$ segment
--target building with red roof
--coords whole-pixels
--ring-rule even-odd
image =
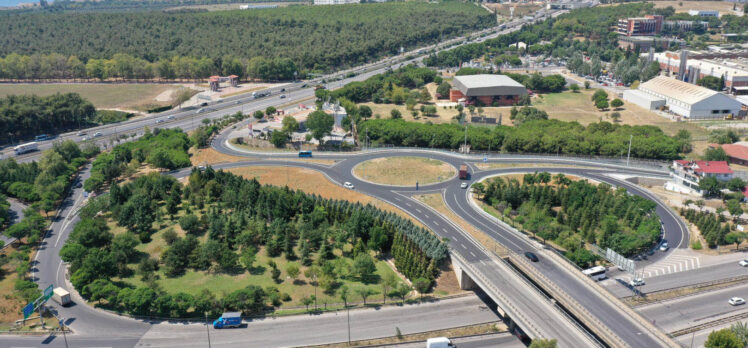
[[[670,189],[686,192],[692,192],[703,195],[699,187],[700,180],[706,177],[714,177],[721,181],[726,181],[732,178],[734,173],[730,167],[727,161],[703,161],[675,160],[672,165],[670,175],[672,179],[670,183],[677,186]]]
[[[710,144],[709,146],[712,148],[722,148],[726,153],[731,164],[748,165],[748,147],[740,144]]]

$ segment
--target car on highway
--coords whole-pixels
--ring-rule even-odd
[[[287,89],[283,88],[279,91],[281,92],[285,92],[286,90]]]
[[[79,131],[77,134],[77,136],[83,136],[87,134],[85,131]]]
[[[744,267],[748,267],[748,259],[743,260],[739,261],[739,266]]]
[[[526,257],[533,262],[538,262],[539,260],[537,256],[533,253],[528,251],[524,253],[525,257]]]
[[[665,252],[663,251],[667,251],[669,248],[668,242],[665,240],[664,239],[660,245],[659,250]]]
[[[349,189],[353,189],[355,188],[353,184],[349,182],[346,182],[342,185],[346,188]]]
[[[465,189],[469,186],[468,183],[464,182],[460,184],[461,189]]]
[[[166,118],[170,120],[171,120],[175,118],[173,115],[171,115]]]
[[[92,136],[97,137],[99,137],[103,135],[101,132],[97,132]]]
[[[739,297],[733,297],[728,300],[729,305],[736,306],[740,305],[745,304],[745,300],[743,298]]]
[[[208,104],[208,102],[204,102],[200,103],[200,106],[207,106]]]
[[[637,287],[645,285],[645,283],[643,279],[641,278],[633,278],[629,283],[629,285],[633,287]]]
[[[195,113],[200,114],[206,112],[206,109],[204,108],[202,108],[196,111],[198,112]]]
[[[283,99],[287,97],[285,96],[287,95],[283,94],[281,96],[280,94],[280,99]]]
[[[164,120],[162,119],[160,119],[156,121],[156,124],[159,124],[164,122]]]
[[[86,141],[89,139],[87,137],[83,137],[82,136],[81,141]]]
[[[304,84],[300,87],[303,88],[307,88],[308,86],[308,84]]]

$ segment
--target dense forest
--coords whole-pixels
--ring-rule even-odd
[[[631,146],[631,156],[637,158],[670,160],[680,158],[682,149],[688,149],[689,137],[669,137],[662,130],[653,126],[635,126],[612,124],[608,122],[593,123],[586,127],[576,122],[566,122],[558,120],[545,120],[534,118],[515,127],[506,126],[488,127],[467,127],[467,141],[474,151],[492,150],[513,153],[534,153],[583,155],[618,156],[626,155],[628,148],[630,136],[633,136]],[[427,124],[405,121],[401,119],[369,119],[359,125],[358,135],[368,130],[368,135],[373,144],[389,144],[397,146],[411,146],[456,149],[463,143],[465,135],[465,127],[455,124]]]
[[[626,256],[630,256],[647,250],[653,246],[660,234],[659,218],[654,213],[655,203],[638,196],[631,195],[623,188],[613,189],[609,184],[603,183],[595,185],[583,180],[574,181],[560,173],[552,177],[550,173],[525,174],[521,183],[518,179],[493,178],[482,184],[474,186],[484,201],[506,216],[521,224],[524,228],[543,240],[552,240],[566,250],[566,256],[582,267],[589,266],[595,257],[580,245],[584,242],[597,245],[602,248],[610,248]]]
[[[209,169],[192,171],[188,184],[183,185],[171,177],[153,173],[120,185],[112,184],[110,192],[93,201],[81,211],[82,220],[78,223],[60,254],[70,264],[71,280],[83,296],[106,307],[139,315],[154,315],[170,317],[201,317],[206,310],[213,317],[225,310],[241,311],[247,314],[258,314],[278,306],[281,295],[273,285],[265,288],[253,285],[218,297],[206,289],[196,296],[182,292],[170,294],[155,286],[134,287],[110,279],[129,276],[134,272],[141,276],[146,284],[151,284],[156,270],[162,268],[166,277],[178,277],[189,269],[236,273],[239,269],[252,267],[255,253],[262,248],[270,257],[284,255],[287,259],[298,260],[305,266],[318,265],[319,278],[326,278],[324,289],[335,292],[338,279],[346,277],[367,277],[373,266],[369,252],[386,253],[391,251],[399,271],[411,279],[424,279],[431,284],[438,274],[440,264],[448,255],[447,245],[431,233],[392,213],[385,212],[368,205],[327,199],[280,187],[262,186],[255,180],[248,180],[233,174]],[[142,241],[150,241],[154,224],[167,216],[180,215],[179,224],[186,233],[184,237],[172,235],[159,259],[150,258],[135,249]],[[334,262],[336,253],[351,253],[355,261],[349,273],[337,269]],[[113,235],[106,222],[105,217],[110,217],[129,232]]]
[[[400,47],[412,48],[495,25],[492,14],[473,4],[458,2],[396,2],[339,6],[294,6],[283,8],[245,11],[201,12],[163,12],[113,13],[95,12],[79,13],[34,11],[20,14],[12,12],[0,13],[0,56],[7,57],[14,53],[26,56],[19,59],[27,68],[22,78],[39,78],[44,75],[40,55],[59,54],[54,69],[69,75],[74,71],[82,75],[81,65],[92,59],[111,59],[120,54],[152,63],[144,66],[140,63],[133,65],[148,75],[169,78],[159,67],[175,59],[199,59],[201,69],[215,73],[232,72],[238,75],[258,77],[247,69],[252,58],[259,57],[271,60],[286,57],[302,71],[325,71],[358,64],[399,52]],[[7,78],[16,74],[3,67],[1,75]],[[175,68],[174,77],[190,78],[180,70]]]
[[[182,9],[186,6],[226,4],[241,4],[265,1],[263,0],[101,0],[93,1],[87,0],[83,1],[63,0],[58,0],[51,3],[47,3],[43,8],[44,10],[55,11],[63,10],[80,11],[126,11],[147,10],[171,8],[178,8]],[[273,2],[306,3],[304,0],[276,0]]]
[[[96,111],[93,105],[76,93],[67,93],[41,97],[33,95],[8,96],[0,99],[0,145],[7,144],[14,140],[18,143],[23,139],[27,139],[42,134],[55,134],[88,125],[95,117]]]

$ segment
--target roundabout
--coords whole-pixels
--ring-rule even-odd
[[[448,181],[454,179],[457,174],[456,168],[450,164],[439,160],[424,157],[408,156],[394,156],[392,157],[382,157],[368,160],[358,163],[353,169],[352,174],[360,180],[380,185],[404,187],[417,185],[422,186]]]

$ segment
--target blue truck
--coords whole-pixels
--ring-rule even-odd
[[[239,327],[242,322],[241,316],[241,312],[224,312],[222,316],[215,320],[213,323],[214,328],[217,329],[227,328],[234,327]]]

